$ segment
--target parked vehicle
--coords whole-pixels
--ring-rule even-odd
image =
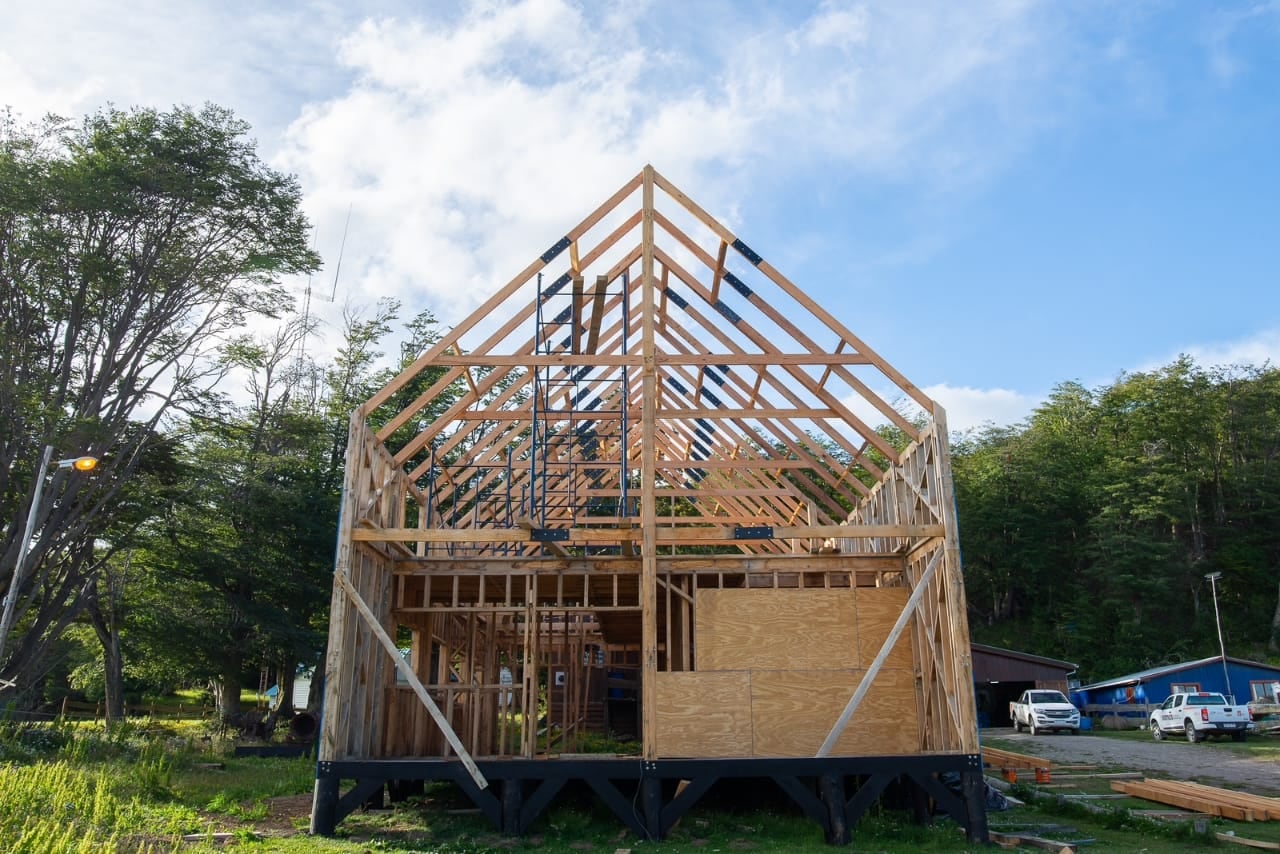
[[[1031,689],[1023,692],[1017,701],[1010,703],[1009,711],[1016,731],[1021,732],[1025,727],[1033,735],[1049,730],[1066,731],[1076,735],[1080,728],[1080,715],[1078,709],[1068,701],[1062,693],[1055,690]]]
[[[1244,741],[1250,721],[1247,707],[1242,705],[1232,705],[1223,694],[1210,692],[1174,693],[1150,716],[1150,728],[1153,738],[1158,741],[1171,734],[1182,734],[1191,743],[1202,741],[1211,735],[1230,735],[1234,741]]]

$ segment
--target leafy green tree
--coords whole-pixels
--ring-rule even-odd
[[[104,559],[102,534],[125,509],[124,493],[146,459],[149,446],[175,414],[205,410],[221,373],[211,357],[216,341],[254,315],[273,315],[290,304],[279,277],[316,268],[318,259],[309,248],[297,182],[261,164],[246,125],[226,110],[208,105],[200,109],[101,111],[76,124],[55,118],[31,127],[6,114],[0,121],[0,587],[6,590],[19,567],[18,616],[0,676],[31,694],[51,644],[83,607]],[[66,454],[89,452],[103,460],[93,477],[59,470],[50,478],[31,469],[46,444]],[[26,508],[38,490],[45,491],[29,555],[19,554]]]
[[[1280,481],[1275,449],[1280,448],[1280,373],[1271,367],[1204,370],[1184,357],[1155,371],[1123,375],[1108,387],[1093,392],[1073,383],[1062,384],[1023,425],[982,430],[953,444],[953,460],[972,629],[976,638],[1078,661],[1084,673],[1102,676],[1217,652],[1216,635],[1205,574],[1224,572],[1220,593],[1228,652],[1261,656],[1276,644],[1280,621]]]

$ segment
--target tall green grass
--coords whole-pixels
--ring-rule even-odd
[[[164,851],[174,848],[174,840],[149,839],[142,833],[145,817],[135,801],[124,801],[115,793],[112,778],[105,770],[93,771],[77,768],[66,760],[22,766],[13,765],[0,767],[0,851],[57,854],[75,852]]]

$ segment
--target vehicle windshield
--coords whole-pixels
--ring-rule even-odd
[[[1066,699],[1062,693],[1055,691],[1036,691],[1029,694],[1029,702],[1036,703],[1067,703]]]
[[[1227,704],[1224,696],[1220,694],[1197,694],[1188,696],[1187,704],[1197,706],[1223,706]]]

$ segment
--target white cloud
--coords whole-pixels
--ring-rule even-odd
[[[32,116],[53,108],[73,115],[112,101],[120,105],[220,102],[253,123],[265,157],[300,176],[320,249],[332,268],[349,206],[352,214],[337,303],[398,297],[410,313],[429,307],[446,322],[464,316],[648,161],[730,223],[771,202],[760,194],[786,184],[790,175],[816,172],[889,174],[919,187],[982,175],[1001,165],[1038,120],[1037,82],[1061,71],[1062,31],[1048,26],[1036,1],[971,4],[825,1],[805,14],[784,3],[758,16],[724,15],[727,6],[692,11],[680,0],[599,4],[576,0],[477,1],[454,4],[299,2],[277,9],[246,0],[179,4],[141,0],[125,15],[109,0],[51,0],[10,13],[0,40],[0,97]],[[336,323],[337,308],[317,303],[314,309]]]
[[[1179,354],[1171,354],[1159,362],[1145,366],[1142,371],[1155,370],[1171,363],[1181,354],[1190,355],[1201,367],[1227,367],[1239,365],[1261,366],[1268,362],[1274,366],[1280,365],[1280,327],[1261,331],[1242,339],[1191,345],[1182,349]]]
[[[946,412],[949,431],[954,434],[970,430],[989,423],[999,426],[1013,425],[1028,417],[1034,408],[1044,401],[1044,395],[1029,395],[1008,389],[999,388],[983,389],[964,386],[955,387],[944,384],[939,384],[922,389],[925,393],[942,405]]]
[[[428,305],[447,321],[466,314],[648,161],[718,215],[741,210],[758,169],[779,176],[817,162],[852,170],[982,172],[999,147],[945,132],[950,123],[1022,86],[1030,92],[1036,63],[1024,62],[1037,40],[1032,3],[997,4],[962,13],[941,2],[926,11],[827,0],[808,18],[764,19],[753,29],[718,18],[684,15],[671,4],[597,7],[560,0],[524,0],[512,3],[474,3],[453,19],[423,15],[363,20],[340,41],[337,53],[350,85],[307,106],[289,129],[282,163],[300,173],[322,235],[335,233],[349,203],[355,209],[342,290],[400,296],[407,305]],[[654,28],[687,27],[682,39],[655,41]],[[1001,139],[1019,136],[1005,127]]]

